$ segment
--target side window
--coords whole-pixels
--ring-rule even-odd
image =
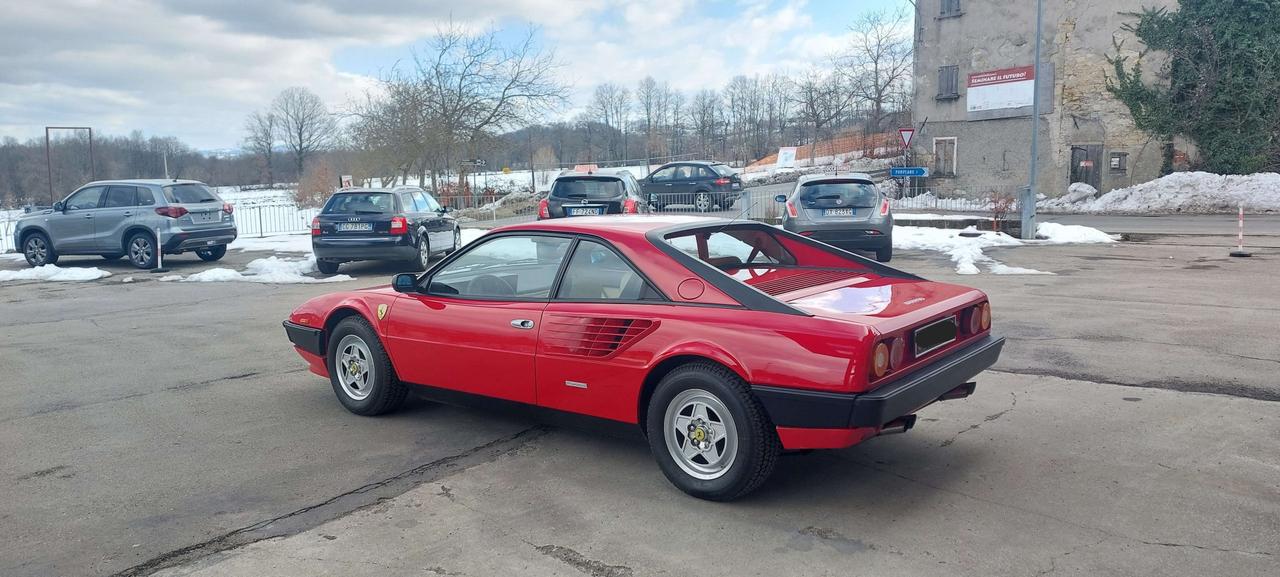
[[[432,275],[428,291],[433,294],[497,300],[512,299],[543,299],[549,297],[551,287],[572,241],[568,238],[531,235],[527,236],[503,236],[484,241]]]
[[[151,206],[155,204],[155,198],[150,188],[143,187],[137,189],[137,206]]]
[[[651,175],[651,180],[656,181],[667,181],[672,180],[675,174],[676,167],[670,167],[659,170]]]
[[[667,242],[678,249],[713,266],[723,269],[741,268],[745,265],[776,264],[795,265],[797,260],[773,235],[763,231],[753,230],[732,230],[695,233],[667,237]]]
[[[697,167],[697,177],[700,179],[714,179],[718,177],[708,168],[703,167]]]
[[[102,208],[119,208],[132,207],[136,205],[136,188],[132,186],[109,186],[102,204]]]
[[[612,250],[598,242],[581,240],[574,251],[557,292],[557,299],[586,300],[657,300],[661,297],[644,282],[643,278]]]
[[[431,195],[424,192],[415,192],[415,201],[422,207],[422,210],[434,212],[440,209],[439,205]]]
[[[406,192],[399,195],[403,210],[407,212],[420,212],[422,209],[418,207],[413,194],[408,192]]]
[[[65,203],[65,207],[69,210],[82,210],[99,208],[102,195],[106,187],[98,186],[83,189],[73,194]]]
[[[675,174],[675,180],[688,180],[693,178],[694,174],[694,167],[688,166],[683,166],[677,167]]]

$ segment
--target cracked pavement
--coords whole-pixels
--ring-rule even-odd
[[[1280,566],[1280,397],[1280,348],[1267,336],[1280,322],[1280,307],[1271,290],[1280,270],[1280,248],[1255,247],[1253,259],[1228,259],[1212,238],[1168,238],[1111,246],[1023,247],[991,253],[1006,264],[1056,272],[1057,276],[957,276],[943,256],[900,253],[894,264],[930,278],[978,286],[992,294],[997,328],[1010,338],[997,369],[981,376],[976,396],[927,408],[914,430],[845,450],[784,456],[777,475],[757,495],[727,506],[690,499],[667,485],[642,442],[538,425],[515,417],[417,402],[390,418],[359,418],[342,411],[326,382],[307,373],[283,337],[279,322],[296,303],[336,286],[272,286],[238,283],[171,285],[123,274],[85,284],[0,283],[0,371],[10,391],[0,402],[0,520],[10,538],[0,542],[0,574],[17,577],[56,575],[635,575],[679,574],[696,565],[706,575],[1135,575],[1273,575]],[[384,282],[394,270],[357,268],[347,289]],[[262,253],[231,254],[231,267],[257,257]],[[188,275],[203,263],[178,263]]]

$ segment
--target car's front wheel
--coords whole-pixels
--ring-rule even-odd
[[[350,316],[339,322],[329,336],[328,362],[332,387],[342,405],[351,412],[359,415],[370,416],[384,414],[395,410],[402,405],[407,395],[408,388],[396,378],[390,360],[371,325],[361,316]]]
[[[38,267],[50,264],[55,264],[58,260],[58,255],[46,235],[40,232],[36,232],[28,236],[23,243],[23,250],[24,256],[30,266],[34,267]]]
[[[226,245],[220,245],[212,247],[199,249],[195,251],[198,257],[204,261],[209,262],[217,261],[224,257],[227,251]]]
[[[156,260],[156,248],[153,236],[147,233],[139,232],[131,236],[127,244],[127,254],[130,261],[135,267],[142,269],[150,269],[155,268]]]
[[[711,363],[690,363],[677,368],[663,378],[651,396],[646,419],[647,435],[651,450],[664,474],[676,487],[695,497],[717,501],[730,501],[741,497],[754,490],[767,479],[775,467],[780,445],[775,429],[759,404],[749,392],[745,383],[732,371]]]

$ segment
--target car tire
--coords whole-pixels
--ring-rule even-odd
[[[207,262],[212,262],[217,261],[224,257],[227,251],[226,245],[219,245],[214,247],[198,249],[195,252],[200,259]]]
[[[331,261],[317,260],[316,264],[319,272],[323,274],[337,274],[341,263]]]
[[[341,404],[350,412],[364,416],[374,416],[389,413],[399,408],[407,397],[408,387],[396,377],[391,362],[371,325],[362,316],[354,315],[344,319],[337,324],[328,338],[329,343],[327,360],[332,386]]]
[[[876,250],[876,260],[881,263],[886,263],[891,261],[893,250],[892,246],[881,248]]]
[[[694,194],[693,203],[694,207],[697,212],[708,212],[714,207],[714,201],[710,193],[704,191],[700,191]]]
[[[418,255],[408,263],[408,270],[415,272],[420,272],[425,270],[429,266],[431,255],[430,243],[425,234],[418,237]]]
[[[654,390],[648,405],[646,429],[650,449],[667,479],[679,489],[694,497],[715,501],[729,501],[737,499],[756,489],[772,474],[781,448],[776,431],[760,404],[750,393],[746,384],[732,371],[711,362],[695,362],[680,366],[666,375]],[[704,443],[705,447],[698,449],[696,443]]]
[[[131,264],[140,269],[152,269],[156,267],[157,253],[154,237],[150,233],[138,232],[130,236],[128,242],[126,243],[127,255]]]
[[[443,253],[447,255],[454,253],[461,248],[461,236],[459,228],[455,228],[453,235],[453,247]]]
[[[26,237],[23,241],[23,253],[29,265],[33,267],[38,267],[50,264],[56,264],[59,258],[57,253],[47,235],[41,232],[35,232]]]

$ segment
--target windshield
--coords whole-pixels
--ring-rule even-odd
[[[616,198],[623,195],[623,182],[617,178],[588,178],[576,178],[560,179],[556,181],[551,192],[551,196],[559,198],[585,199],[599,199]]]
[[[393,195],[389,193],[346,193],[336,195],[331,198],[323,210],[323,214],[382,214],[395,212],[394,199]]]
[[[195,183],[186,183],[163,186],[163,193],[168,203],[173,204],[192,204],[199,203],[220,202],[217,197],[206,185]]]
[[[823,181],[802,185],[797,197],[804,208],[834,208],[841,207],[864,208],[871,208],[876,206],[879,200],[879,192],[874,185],[861,181]]]

